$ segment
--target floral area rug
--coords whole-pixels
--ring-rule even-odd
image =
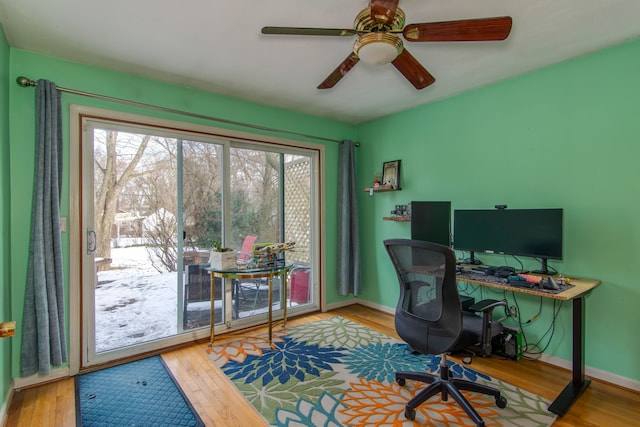
[[[405,405],[425,384],[410,380],[402,387],[395,382],[395,372],[401,370],[439,372],[440,356],[415,354],[404,343],[352,321],[338,316],[286,329],[274,333],[272,349],[264,338],[244,338],[222,345],[207,348],[211,359],[271,426],[406,426],[423,425],[446,426],[470,426],[475,425],[461,407],[451,398],[445,403],[437,395],[417,408],[415,421],[408,421],[404,415]],[[483,419],[487,426],[550,426],[555,419],[555,415],[547,411],[548,402],[535,395],[461,365],[448,361],[454,376],[498,387],[508,402],[506,409],[499,409],[492,397],[466,391],[462,392]]]

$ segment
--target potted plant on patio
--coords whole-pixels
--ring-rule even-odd
[[[210,264],[211,268],[218,269],[231,269],[236,268],[237,260],[237,255],[234,249],[223,247],[220,241],[213,241],[211,246],[210,255]]]

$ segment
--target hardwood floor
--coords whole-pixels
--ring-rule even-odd
[[[207,426],[226,427],[241,427],[266,425],[262,419],[218,369],[214,367],[205,351],[206,343],[199,343],[190,346],[166,352],[162,356],[191,402]],[[640,425],[640,394],[603,382],[593,380],[590,386],[564,417],[560,418],[553,424],[557,427],[578,426],[627,426]],[[15,392],[8,412],[7,427],[60,426],[75,426],[75,402],[73,378],[63,380]],[[506,361],[499,358],[478,358],[473,361],[473,368],[551,400],[561,391],[571,378],[571,372],[542,363],[528,360]],[[289,320],[289,326],[337,315],[353,320],[384,333],[396,337],[392,316],[360,305],[356,305],[324,313],[308,315]]]

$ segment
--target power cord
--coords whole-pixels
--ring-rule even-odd
[[[530,318],[527,321],[523,322],[521,316],[521,311],[518,302],[516,294],[514,291],[511,291],[514,304],[516,308],[516,315],[515,317],[509,312],[510,317],[514,318],[517,323],[521,333],[523,341],[523,354],[527,353],[529,346],[527,337],[524,326],[531,324],[534,321],[541,315],[543,303],[542,298],[544,297],[540,297],[538,312]],[[553,320],[555,323],[555,316]],[[554,302],[555,305],[555,299]]]
[[[480,294],[480,299],[484,299],[482,297],[483,290],[483,286],[477,285],[473,285],[470,283],[457,281],[459,293],[462,292],[464,295],[469,296],[473,296],[478,293]]]
[[[524,323],[525,324],[529,324],[536,320],[541,314],[542,310],[543,300],[542,302],[542,297],[540,297],[539,308],[537,313]],[[554,299],[554,303],[555,305],[555,301]]]
[[[528,343],[521,318],[520,314],[521,314],[520,308],[514,291],[511,291],[515,306],[516,306],[516,315],[514,319],[518,324],[522,337],[523,343],[523,349],[526,349],[528,347]],[[526,350],[523,350],[523,354],[524,352]]]
[[[523,322],[521,318],[521,312],[515,292],[511,291],[515,307],[517,312],[515,316],[509,311],[507,313],[508,317],[513,318],[519,327],[523,342],[522,345],[522,351],[523,357],[533,360],[538,356],[544,353],[548,348],[553,338],[555,331],[556,321],[564,302],[561,300],[559,305],[557,300],[553,299],[552,320],[547,329],[537,342],[530,345],[524,327],[532,323],[541,315],[543,304],[543,297],[540,297],[538,312],[529,318],[527,321]],[[541,349],[541,342],[548,336],[547,341]],[[506,302],[506,293],[509,291],[504,291]],[[536,351],[532,350],[534,349],[539,349]]]
[[[550,333],[547,343],[539,351],[535,352],[526,350],[527,355],[541,355],[546,351],[550,344],[554,335],[555,331],[555,323],[564,302],[565,301],[560,301],[560,303],[556,309],[557,301],[558,300],[554,300],[553,316],[552,321],[549,327],[546,332],[542,335],[537,343],[533,345],[533,348],[540,348],[540,344],[546,335]]]
[[[527,270],[525,270],[523,262],[516,256],[514,255],[512,255],[512,259],[513,258],[517,261],[520,266],[520,270],[519,271],[524,274],[525,274],[529,271]]]

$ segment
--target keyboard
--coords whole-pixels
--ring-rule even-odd
[[[560,284],[558,290],[552,290],[543,288],[539,283],[542,277],[536,276],[532,276],[525,274],[520,274],[506,278],[486,274],[486,273],[481,270],[477,272],[474,267],[470,269],[464,269],[456,274],[458,276],[465,279],[474,280],[481,282],[496,284],[518,288],[531,289],[545,293],[556,294],[564,291],[573,287],[575,285],[567,284]]]
[[[488,275],[482,272],[475,271],[472,269],[470,270],[462,270],[458,275],[467,279],[504,285],[509,285],[507,278],[498,277],[493,275]]]
[[[532,289],[538,286],[534,283],[526,281],[521,281],[513,280],[508,282],[508,284],[513,287],[523,288]]]

